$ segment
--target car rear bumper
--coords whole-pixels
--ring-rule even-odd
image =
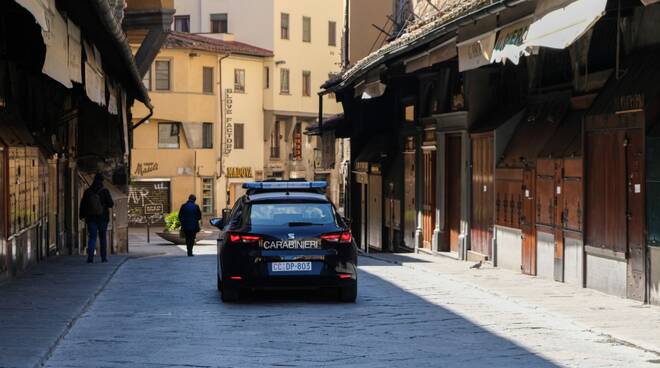
[[[246,278],[239,280],[228,278],[223,279],[223,284],[229,287],[243,289],[319,289],[324,288],[347,287],[353,286],[357,284],[357,278],[341,279],[337,277],[301,276],[279,276],[275,277],[253,278]]]
[[[226,249],[220,256],[222,275],[222,282],[230,286],[255,289],[300,288],[318,288],[351,286],[357,282],[357,253],[350,248],[340,252],[332,250],[324,250],[300,252],[290,251],[274,252],[250,251],[236,249]],[[311,270],[300,272],[274,272],[272,262],[311,262]]]

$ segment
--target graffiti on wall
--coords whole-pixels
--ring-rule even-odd
[[[166,181],[160,181],[158,182],[133,182],[129,188],[128,201],[129,207],[128,220],[130,225],[142,225],[148,222],[151,224],[160,224],[164,222],[164,216],[171,211],[170,206],[170,183]],[[154,211],[157,207],[161,211]]]

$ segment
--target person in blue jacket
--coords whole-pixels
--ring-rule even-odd
[[[202,217],[200,207],[195,203],[196,199],[195,195],[191,194],[187,202],[182,205],[179,211],[179,220],[181,224],[181,230],[185,235],[188,257],[193,256],[193,247],[195,243],[196,234],[200,231],[200,225],[199,223]]]

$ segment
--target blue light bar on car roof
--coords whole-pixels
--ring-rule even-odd
[[[243,183],[242,187],[245,189],[266,189],[264,190],[273,189],[327,189],[327,182],[323,181],[301,182],[290,182],[284,181],[280,182],[274,181],[276,182],[251,182]]]

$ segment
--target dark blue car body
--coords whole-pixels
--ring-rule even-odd
[[[327,196],[316,190],[252,190],[238,200],[230,214],[216,224],[221,230],[217,244],[218,250],[218,285],[223,301],[236,301],[242,290],[267,289],[299,289],[336,288],[340,300],[354,303],[357,293],[357,249],[346,220],[337,214]]]

